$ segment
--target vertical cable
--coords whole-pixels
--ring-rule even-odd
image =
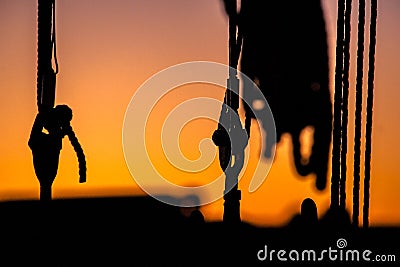
[[[340,207],[345,209],[346,203],[346,189],[347,153],[347,146],[348,110],[349,86],[350,47],[351,31],[351,18],[352,0],[346,0],[345,21],[345,37],[343,53],[344,56],[343,61],[343,76],[342,105],[341,107],[342,111],[341,132],[342,130],[341,139],[341,159],[340,161],[341,165],[340,172],[341,170],[340,179]]]
[[[364,189],[364,195],[363,218],[363,227],[367,228],[369,225],[369,199],[370,183],[371,161],[371,153],[372,125],[373,109],[374,87],[375,65],[376,36],[377,12],[377,0],[371,0],[371,10],[370,33],[369,62],[368,81],[368,86],[366,124],[365,164]]]
[[[332,159],[332,166],[331,189],[331,208],[337,208],[339,205],[339,192],[340,170],[340,161],[341,139],[341,112],[342,98],[343,60],[344,38],[344,22],[345,0],[338,0],[337,26],[336,49],[336,58],[335,81],[334,104],[333,138]]]
[[[52,28],[51,24],[52,8],[52,0],[38,0],[37,17],[37,102],[38,110],[40,110],[43,102],[44,93],[43,91],[47,85],[47,78],[48,72],[51,68],[52,48],[51,32]]]
[[[354,171],[353,194],[353,209],[352,222],[354,226],[358,227],[359,223],[359,195],[360,187],[361,153],[361,133],[362,117],[363,89],[364,49],[364,45],[365,37],[364,39],[365,29],[365,0],[359,0],[358,28],[358,38],[357,61],[356,93],[355,114],[354,153]]]

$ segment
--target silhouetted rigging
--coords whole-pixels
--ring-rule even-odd
[[[244,150],[248,142],[248,136],[245,129],[243,129],[238,113],[239,105],[239,80],[237,76],[237,67],[241,44],[241,37],[238,33],[237,20],[237,4],[236,0],[225,0],[225,6],[229,21],[229,76],[227,80],[227,87],[221,111],[218,127],[212,137],[215,145],[219,147],[219,154],[220,166],[225,173],[224,208],[223,221],[229,223],[236,223],[241,221],[240,214],[240,205],[241,193],[238,187],[238,176],[243,167],[244,159]]]
[[[364,44],[365,22],[365,0],[359,0],[358,28],[357,70],[356,85],[356,94],[355,115],[354,150],[354,168],[353,195],[353,205],[352,224],[358,227],[359,221],[359,200],[361,160],[361,144],[362,106],[363,98],[362,100],[363,90],[363,79],[364,63],[363,65],[364,57]]]
[[[55,101],[56,75],[58,72],[58,63],[56,55],[55,22],[55,0],[38,0],[38,31],[37,64],[37,99],[38,113],[35,119],[31,132],[28,144],[32,151],[35,172],[40,184],[40,200],[46,201],[51,199],[52,195],[51,188],[57,173],[60,152],[62,148],[62,138],[67,135],[77,155],[79,164],[79,182],[82,183],[86,182],[86,162],[83,150],[70,124],[72,117],[72,110],[66,105],[58,105],[54,107]],[[55,71],[53,68],[53,59],[55,66]]]
[[[341,170],[340,183],[339,192],[340,190],[340,201],[339,206],[344,209],[346,205],[346,195],[347,163],[348,137],[347,139],[348,127],[348,115],[349,83],[350,54],[351,25],[351,20],[352,0],[346,0],[345,11],[344,31],[344,35],[343,66],[343,73],[342,96],[341,113],[342,116],[341,121],[341,156],[340,154],[341,162],[340,160],[341,165],[340,170]]]
[[[365,171],[364,184],[364,195],[363,218],[363,227],[369,227],[369,200],[371,163],[371,157],[372,147],[371,143],[372,135],[372,122],[373,110],[374,88],[375,66],[376,37],[377,13],[377,0],[371,0],[371,17],[370,26],[369,49],[369,59],[368,82],[367,108],[366,121],[366,137],[365,160],[365,166],[364,173]]]
[[[265,1],[241,1],[241,7],[239,15],[239,24],[243,37],[243,43],[241,52],[240,71],[256,83],[267,101],[273,115],[276,128],[276,144],[268,136],[268,128],[266,135],[264,156],[269,157],[273,146],[280,142],[283,134],[289,134],[291,138],[294,170],[301,176],[316,175],[315,188],[322,191],[327,187],[329,155],[332,136],[332,105],[330,95],[329,62],[327,37],[324,14],[320,0],[308,1],[269,1],[265,7]],[[302,144],[300,140],[302,132],[307,128],[311,128],[314,132],[309,141],[312,145],[310,156],[301,153]],[[246,113],[246,129],[250,128],[249,123],[251,117],[255,118],[247,104],[243,103]],[[302,39],[296,38],[295,32],[301,33]],[[243,94],[250,89],[245,87]]]
[[[351,9],[351,0],[338,0],[338,6],[336,56],[335,93],[333,141],[332,162],[331,197],[331,211],[341,213],[346,212],[346,191],[347,151],[347,145],[348,97],[350,53],[349,47],[350,39]],[[361,120],[362,110],[364,45],[365,5],[365,0],[359,0],[358,33],[357,68],[356,87],[354,153],[353,213],[352,224],[357,227],[359,214],[359,194],[361,154]],[[372,121],[373,92],[376,37],[377,5],[377,0],[371,0],[370,38],[369,43],[369,59],[368,82],[366,122],[365,153],[365,163],[363,222],[363,226],[368,227],[369,198],[371,149]]]
[[[242,73],[249,77],[260,89],[268,102],[274,117],[277,135],[276,142],[280,142],[283,133],[289,133],[292,138],[294,165],[298,174],[305,176],[313,173],[316,177],[316,189],[323,191],[326,187],[328,171],[329,152],[332,136],[332,106],[329,89],[329,67],[327,39],[324,16],[320,1],[316,0],[303,2],[297,1],[291,2],[289,7],[281,1],[268,2],[269,8],[265,9],[262,1],[242,1],[238,12],[236,1],[224,0],[225,10],[229,18],[230,35],[229,44],[229,61],[231,68],[240,67]],[[234,144],[234,140],[225,146],[221,146],[223,140],[229,140],[229,133],[224,130],[220,121],[218,128],[214,133],[213,138],[214,142],[219,148],[221,168],[225,169],[229,165],[230,159],[224,149],[230,150],[229,145]],[[300,133],[308,126],[312,127],[314,131],[311,154],[307,159],[301,153]],[[249,139],[251,120],[256,117],[248,104],[242,101],[245,111],[245,135]],[[267,133],[264,156],[269,158],[275,141],[271,139],[270,129],[265,129]],[[230,108],[237,111],[239,97],[235,97],[231,104],[230,95],[225,95],[223,111]],[[304,41],[294,43],[293,36],[293,31],[300,31],[304,36]],[[228,79],[228,85],[231,89],[238,86],[237,79]],[[252,89],[245,86],[243,94]],[[230,73],[230,77],[234,77],[237,73]],[[229,94],[234,94],[235,90],[230,90]],[[241,53],[240,65],[237,63]],[[241,120],[235,119],[239,124]],[[285,11],[284,15],[279,11]]]
[[[352,0],[338,0],[336,47],[335,78],[333,113],[329,90],[328,46],[323,12],[320,0],[300,1],[290,2],[290,7],[281,1],[268,2],[270,8],[266,11],[261,1],[241,1],[240,11],[236,11],[236,1],[224,0],[225,10],[230,19],[230,29],[234,29],[232,23],[236,22],[236,28],[231,32],[230,43],[230,66],[234,68],[239,65],[243,73],[256,83],[266,98],[273,114],[277,130],[277,143],[284,132],[289,133],[292,137],[294,165],[298,174],[305,176],[311,173],[316,173],[316,188],[323,191],[326,186],[330,144],[332,140],[331,206],[332,214],[342,214],[346,218],[346,182],[347,171],[349,87],[350,83],[350,51]],[[376,0],[371,3],[370,48],[370,64],[368,78],[368,95],[364,190],[364,224],[367,225],[369,200],[370,160],[371,147],[373,80],[376,33]],[[353,216],[354,224],[357,224],[358,211],[360,159],[360,143],[362,78],[363,29],[365,2],[360,2],[359,28],[357,94],[355,149],[355,172],[353,194],[353,205],[357,210]],[[314,130],[313,143],[311,155],[307,160],[300,152],[300,133],[306,126],[312,126]],[[248,105],[243,102],[245,110],[245,130],[249,139],[251,118],[256,118]],[[220,122],[218,129],[213,136],[214,142],[220,140],[228,139],[228,133],[222,129]],[[220,146],[220,162],[223,169],[228,166],[229,158],[221,155],[227,155]],[[292,35],[294,31],[302,32],[304,37],[302,42],[294,42]],[[269,156],[273,145],[267,136],[265,156]],[[285,10],[285,16],[278,11]],[[237,104],[233,103],[234,111]],[[240,65],[238,60],[241,53]]]

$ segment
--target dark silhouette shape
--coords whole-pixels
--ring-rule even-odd
[[[58,70],[58,63],[55,50],[55,1],[38,0],[37,19],[38,28],[37,33],[37,98],[38,113],[31,131],[31,135],[28,144],[32,151],[35,172],[40,184],[40,199],[46,201],[51,199],[51,186],[56,176],[58,167],[59,155],[62,145],[62,135],[53,127],[57,127],[51,122],[51,116],[55,101],[56,77]],[[52,63],[53,55],[56,66],[56,71],[53,70]],[[43,129],[48,130],[48,135],[42,133]]]
[[[56,52],[56,32],[55,21],[56,23],[55,14],[55,0],[38,0],[37,19],[37,97],[37,104],[39,113],[42,109],[46,109],[54,107],[55,99],[56,75],[58,72],[58,62]],[[53,59],[55,66],[55,70],[53,70]]]
[[[122,196],[118,197],[92,197],[61,199],[53,199],[45,209],[40,201],[32,200],[4,201],[0,203],[0,212],[2,216],[0,223],[0,231],[2,243],[2,256],[0,260],[3,266],[47,266],[135,266],[139,265],[154,266],[295,266],[299,263],[305,266],[340,266],[344,263],[353,266],[365,266],[365,262],[330,261],[326,253],[323,261],[314,262],[279,262],[276,256],[279,249],[287,250],[286,257],[290,250],[295,249],[300,251],[313,249],[319,252],[325,249],[337,249],[336,241],[340,238],[345,238],[348,243],[347,250],[367,249],[388,254],[396,254],[398,250],[394,244],[400,239],[399,227],[372,227],[355,231],[336,231],[335,225],[331,228],[302,231],[298,228],[290,231],[285,227],[258,227],[244,222],[238,227],[231,228],[221,222],[207,222],[200,227],[190,227],[187,218],[182,215],[179,207],[166,204],[150,196]],[[256,252],[268,245],[268,252],[274,249],[274,261],[259,261]]]
[[[352,222],[354,226],[358,227],[359,221],[359,196],[360,184],[361,162],[361,136],[362,114],[363,91],[364,53],[364,45],[365,23],[365,0],[359,0],[359,6],[358,23],[357,58],[356,98],[355,111],[355,118],[354,141],[354,165],[353,198],[353,207]]]
[[[32,151],[35,172],[40,184],[40,199],[45,201],[51,199],[51,187],[57,174],[59,159],[59,155],[62,148],[62,138],[67,135],[78,157],[79,167],[80,183],[86,182],[86,160],[81,146],[70,124],[72,117],[72,110],[66,105],[59,105],[55,107],[56,74],[58,73],[58,62],[56,54],[55,0],[38,0],[38,34],[37,73],[37,100],[38,112],[31,133],[28,144]],[[53,59],[55,64],[55,70],[53,70]]]
[[[238,176],[243,167],[244,159],[244,150],[248,143],[248,135],[242,125],[238,114],[239,104],[239,80],[237,76],[237,65],[240,51],[241,41],[240,34],[238,38],[237,16],[236,12],[237,8],[237,4],[236,0],[225,0],[225,10],[228,16],[229,22],[228,30],[229,36],[228,46],[229,50],[229,70],[227,82],[227,87],[219,119],[218,127],[214,132],[212,136],[212,140],[219,149],[219,155],[220,167],[225,173],[224,208],[223,221],[232,224],[236,224],[241,221],[240,214],[240,207],[241,193],[238,187]]]
[[[240,120],[236,110],[234,110],[225,103],[230,103],[227,100],[232,92],[227,89],[224,103],[221,112],[220,120],[217,128],[214,132],[212,138],[215,145],[218,146],[220,166],[225,174],[224,205],[223,221],[227,223],[231,223],[235,224],[241,221],[240,214],[240,208],[241,192],[238,188],[238,178],[239,174],[242,169],[244,161],[244,150],[248,143],[248,137],[245,130],[242,128]],[[236,79],[231,77],[228,79]]]
[[[321,228],[324,231],[332,231],[332,233],[335,233],[335,230],[340,231],[338,232],[346,233],[350,232],[353,228],[351,222],[351,218],[349,213],[347,210],[340,207],[330,207],[327,211],[322,217],[319,224]]]
[[[190,214],[189,218],[189,222],[193,225],[197,226],[202,225],[205,223],[205,219],[203,214],[202,213],[199,209],[199,207],[196,207]]]
[[[202,224],[206,222],[205,221],[204,216],[200,210],[200,198],[196,195],[192,194],[194,195],[188,195],[181,199],[181,214],[186,218],[190,225],[192,225],[197,226]],[[167,195],[165,197],[166,203],[173,203],[172,200],[176,198],[171,198],[171,197]]]
[[[340,195],[340,201],[339,205],[344,209],[346,208],[346,195],[347,163],[347,149],[348,145],[347,141],[348,116],[348,109],[349,87],[349,76],[350,54],[351,23],[351,17],[352,1],[347,0],[345,7],[344,43],[343,68],[342,100],[341,109],[341,136],[340,173],[340,185],[339,189]]]
[[[338,5],[337,34],[335,88],[334,122],[333,135],[332,168],[331,193],[331,214],[340,216],[340,213],[344,213],[346,208],[346,191],[347,149],[348,95],[349,80],[350,47],[350,32],[352,1],[339,0]],[[361,120],[362,98],[363,70],[365,7],[365,1],[359,1],[359,8],[358,35],[356,99],[355,124],[354,149],[354,173],[353,196],[353,225],[358,227],[359,207],[359,194],[361,150]],[[371,141],[372,127],[373,86],[374,78],[374,71],[376,36],[377,2],[372,0],[371,5],[371,10],[369,60],[368,85],[365,157],[364,197],[363,218],[363,225],[368,226],[369,188],[370,174]]]
[[[339,198],[340,170],[341,152],[340,154],[341,144],[341,116],[342,94],[343,65],[344,41],[344,24],[345,4],[345,0],[338,0],[337,24],[336,45],[335,80],[334,103],[333,137],[332,156],[332,166],[331,189],[331,208],[336,209],[339,205]]]
[[[363,227],[367,228],[369,225],[369,199],[370,183],[371,161],[371,154],[372,146],[371,148],[372,130],[373,102],[374,96],[374,87],[375,65],[376,38],[377,12],[377,0],[371,0],[371,19],[370,24],[369,57],[368,84],[367,106],[366,125],[366,134],[365,157],[365,165],[364,172],[365,170],[364,185],[364,195],[363,218]]]
[[[37,114],[33,125],[28,143],[29,146],[32,151],[34,169],[40,184],[40,199],[47,200],[51,199],[51,187],[57,174],[59,160],[59,156],[62,146],[62,138],[64,137],[60,130],[56,126],[51,123],[45,123],[50,120],[44,117],[50,116],[43,112]],[[48,134],[43,132],[43,128],[47,130]]]
[[[311,198],[307,198],[302,201],[300,209],[300,212],[293,217],[289,224],[289,228],[292,229],[296,230],[303,231],[305,230],[304,234],[307,235],[312,231],[316,231],[318,226],[318,213],[316,204]]]
[[[282,135],[286,132],[292,136],[294,164],[298,173],[303,176],[313,173],[316,175],[316,189],[321,190],[326,189],[328,165],[332,131],[332,105],[330,97],[329,80],[329,64],[324,14],[319,0],[311,0],[309,1],[269,1],[266,9],[264,1],[242,1],[238,21],[240,31],[243,35],[243,41],[240,64],[241,71],[256,83],[263,93],[270,107],[275,121],[278,144]],[[314,127],[312,152],[310,158],[304,158],[300,152],[301,145],[299,140],[301,131],[308,126]],[[267,135],[265,156],[269,156],[274,143],[268,139],[268,129],[266,129]],[[248,105],[244,104],[247,118],[255,117]],[[301,39],[296,39],[296,33],[301,33]],[[249,129],[249,119],[246,119],[246,129]],[[244,88],[244,94],[251,88]]]
[[[36,117],[33,125],[28,143],[29,146],[32,151],[34,168],[41,187],[41,199],[46,200],[51,199],[51,187],[57,174],[59,159],[59,155],[62,148],[62,139],[67,135],[77,154],[79,165],[80,183],[86,182],[86,165],[85,156],[81,147],[71,127],[70,122],[72,119],[72,110],[66,105],[58,105],[54,108],[39,112]]]
[[[318,215],[316,203],[310,198],[305,198],[307,199],[304,199],[301,205],[301,216],[303,219],[303,221],[307,227],[315,227],[318,221]]]

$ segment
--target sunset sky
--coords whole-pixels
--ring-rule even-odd
[[[125,113],[136,90],[152,76],[173,65],[193,61],[207,61],[228,64],[228,22],[220,0],[56,0],[56,35],[59,70],[57,77],[56,104],[68,104],[72,109],[74,114],[71,124],[85,152],[87,163],[87,182],[79,185],[78,162],[69,140],[64,137],[58,173],[53,186],[53,198],[140,195],[144,194],[133,178],[125,161],[122,140]],[[39,199],[39,184],[34,173],[31,151],[28,146],[28,139],[37,110],[36,101],[37,23],[37,0],[0,0],[0,90],[1,94],[0,117],[1,131],[0,146],[0,200]],[[400,97],[400,37],[398,28],[400,24],[400,0],[378,0],[378,14],[372,146],[370,212],[370,225],[400,225],[400,171],[398,154],[400,150],[400,106],[397,102]],[[251,193],[247,189],[251,179],[245,173],[238,186],[242,191],[241,210],[242,220],[258,225],[275,226],[285,223],[299,210],[302,200],[307,197],[313,198],[317,204],[320,216],[328,208],[330,201],[330,187],[320,193],[313,189],[314,177],[299,177],[293,171],[289,154],[289,138],[285,136],[277,148],[274,162],[267,178],[259,189]],[[160,101],[155,117],[148,117],[155,123],[150,132],[148,142],[149,155],[160,172],[168,176],[175,183],[184,185],[201,184],[209,181],[212,174],[219,176],[217,157],[206,171],[192,175],[180,172],[169,165],[163,154],[161,140],[161,123],[179,101],[204,96],[223,100],[224,88],[194,85]],[[196,120],[183,126],[179,141],[182,153],[192,161],[200,156],[198,145],[202,139],[210,138],[216,127],[216,122]],[[347,194],[348,210],[352,211],[352,166],[355,76],[355,41],[353,37],[350,85],[349,149]],[[334,58],[336,35],[336,20],[337,0],[323,0],[328,33],[331,62],[331,76],[334,77]],[[207,221],[222,220],[224,200],[220,199],[201,208]],[[259,146],[259,134],[255,128],[250,141],[252,147]],[[356,21],[358,1],[353,1],[353,32],[357,27]]]

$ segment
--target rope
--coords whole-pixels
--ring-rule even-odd
[[[226,91],[223,107],[221,114],[220,121],[228,119],[228,127],[232,138],[228,145],[219,147],[219,154],[220,164],[225,173],[224,208],[223,221],[226,222],[236,222],[240,221],[240,213],[239,209],[240,205],[240,190],[238,190],[238,175],[243,166],[244,155],[243,157],[244,149],[241,148],[240,143],[242,140],[241,136],[238,136],[238,130],[241,129],[241,125],[238,112],[239,104],[239,83],[237,75],[237,67],[241,44],[241,33],[238,32],[238,25],[237,0],[224,0],[229,20],[229,50],[229,77],[227,81],[228,87]],[[233,165],[229,166],[224,166],[231,163],[233,159]],[[229,108],[233,109],[229,113]],[[227,114],[228,118],[224,118]]]
[[[73,147],[78,159],[79,167],[79,175],[80,177],[79,182],[82,183],[86,182],[86,161],[84,153],[82,148],[69,122],[72,120],[72,112],[71,108],[66,105],[57,105],[54,109],[57,122],[59,123],[61,127],[63,132],[63,136],[67,135]]]
[[[348,109],[349,87],[349,76],[350,54],[351,25],[351,18],[352,0],[346,0],[345,21],[345,25],[344,32],[345,30],[344,51],[343,49],[344,56],[343,75],[342,104],[341,108],[342,112],[341,131],[342,131],[341,150],[341,158],[340,162],[341,164],[340,171],[341,169],[340,180],[340,207],[344,209],[346,204],[346,190],[347,150],[347,138],[348,116]]]
[[[51,97],[54,101],[55,81],[55,76],[59,73],[59,68],[56,50],[56,20],[55,15],[56,11],[55,0],[38,0],[38,36],[37,51],[38,55],[37,64],[37,103],[39,114],[42,110],[44,105],[43,100],[44,97]],[[56,115],[55,119],[63,125],[64,134],[68,135],[70,141],[78,157],[79,167],[80,183],[86,182],[86,162],[84,152],[70,124],[69,123],[72,118],[72,111],[67,105],[59,105],[54,108],[53,106],[47,108],[53,108],[57,115]],[[53,70],[52,61],[54,59],[55,71]],[[49,95],[43,95],[44,91]]]
[[[353,194],[353,210],[352,221],[353,225],[358,226],[359,220],[359,201],[360,181],[361,159],[361,135],[362,113],[362,106],[363,98],[362,100],[363,90],[363,76],[364,48],[365,20],[365,0],[359,0],[358,30],[358,39],[357,62],[357,73],[355,114],[355,124],[354,147],[354,171]]]
[[[344,24],[345,0],[338,0],[337,27],[336,55],[335,83],[334,102],[334,112],[333,135],[332,162],[331,192],[331,207],[335,208],[339,206],[339,192],[340,170],[340,160],[341,138],[341,113],[342,97],[343,61],[344,38],[344,34],[343,30]]]
[[[69,125],[68,125],[65,130],[68,137],[76,153],[78,159],[79,165],[79,174],[80,178],[79,182],[81,183],[85,183],[86,181],[86,162],[84,153],[82,148],[71,126]]]
[[[370,33],[369,62],[368,81],[367,109],[366,120],[366,140],[365,159],[365,163],[364,192],[363,220],[363,227],[367,228],[369,224],[369,197],[370,183],[371,161],[371,149],[372,125],[373,107],[374,89],[375,61],[376,39],[377,10],[377,0],[371,0],[371,10]]]
[[[56,26],[55,28],[56,22],[55,15],[56,9],[55,4],[55,0],[53,0],[52,7],[53,5],[52,15],[53,19],[52,30],[52,43],[53,55],[55,63],[56,68],[55,70],[55,74],[58,74],[59,70],[57,55],[56,50]]]
[[[43,93],[43,89],[45,85],[47,72],[51,69],[52,46],[51,35],[51,20],[47,20],[52,14],[51,4],[43,0],[39,0],[38,3],[37,16],[38,26],[37,30],[38,34],[37,47],[37,52],[38,56],[37,61],[37,102],[38,110],[41,111]]]
[[[54,105],[55,77],[59,70],[56,49],[55,4],[55,0],[39,0],[38,3],[37,15],[38,25],[38,33],[37,52],[38,56],[37,61],[37,104],[39,113],[45,105],[46,106]],[[54,72],[52,65],[52,59],[54,59],[55,68]]]

